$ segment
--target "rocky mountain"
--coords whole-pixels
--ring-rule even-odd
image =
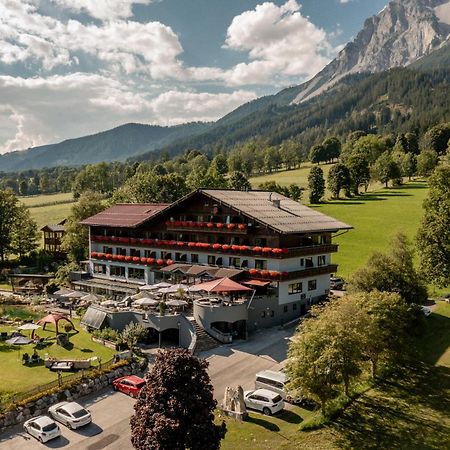
[[[204,123],[192,123],[169,127],[155,126],[134,123],[130,123],[99,133],[79,138],[66,140],[56,144],[46,145],[0,155],[0,172],[17,171],[25,169],[33,169],[60,166],[76,166],[100,162],[123,161],[131,157],[166,146],[176,140],[204,132],[209,128],[210,124]]]
[[[381,72],[396,67],[404,67],[437,50],[449,40],[450,34],[450,0],[394,0],[389,3],[379,14],[367,19],[362,30],[358,34],[355,39],[346,45],[334,60],[329,63],[325,68],[309,81],[300,85],[287,88],[274,95],[265,96],[243,105],[222,118],[218,123],[229,124],[257,111],[261,111],[270,105],[281,106],[301,103],[307,101],[331,88],[347,75],[359,73],[372,73]]]

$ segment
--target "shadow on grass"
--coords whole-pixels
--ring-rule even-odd
[[[444,419],[448,414],[450,403],[445,393],[450,387],[450,369],[442,367],[436,367],[423,363],[405,366],[402,371],[381,382],[378,388],[357,400],[335,420],[333,426],[339,433],[338,444],[341,449],[364,449],[423,450],[449,448],[450,440],[450,426],[446,424]]]
[[[275,432],[279,432],[280,428],[275,424],[267,420],[260,417],[257,417],[253,415],[248,418],[247,422],[260,426],[270,431]]]
[[[277,416],[280,419],[286,422],[293,424],[300,424],[303,420],[303,418],[299,415],[292,411],[284,409],[282,413]]]
[[[88,348],[83,348],[79,350],[82,352],[85,353],[93,353],[93,350]]]

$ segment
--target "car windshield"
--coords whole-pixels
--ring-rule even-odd
[[[79,418],[84,416],[88,414],[87,410],[86,410],[83,408],[76,411],[72,412],[72,414],[75,418]]]
[[[282,397],[278,395],[272,399],[273,404],[274,403],[277,403],[282,400]]]
[[[135,386],[140,389],[145,385],[145,382],[139,382],[141,383],[136,383],[136,384]]]
[[[53,423],[45,425],[42,429],[44,432],[48,432],[53,430],[58,427],[57,426],[55,423]]]

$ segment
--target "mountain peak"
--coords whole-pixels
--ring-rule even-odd
[[[293,103],[301,103],[325,91],[341,79],[349,74],[367,72],[372,73],[379,72],[396,67],[404,67],[439,48],[448,38],[450,34],[450,0],[393,0],[379,14],[371,17],[366,20],[363,28],[352,42],[348,43],[335,59],[311,80],[302,86]]]

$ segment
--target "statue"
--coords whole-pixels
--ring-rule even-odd
[[[227,415],[233,417],[238,420],[246,420],[248,416],[244,400],[244,392],[242,386],[237,386],[236,388],[226,387],[225,392],[224,400],[222,406],[222,412]]]

